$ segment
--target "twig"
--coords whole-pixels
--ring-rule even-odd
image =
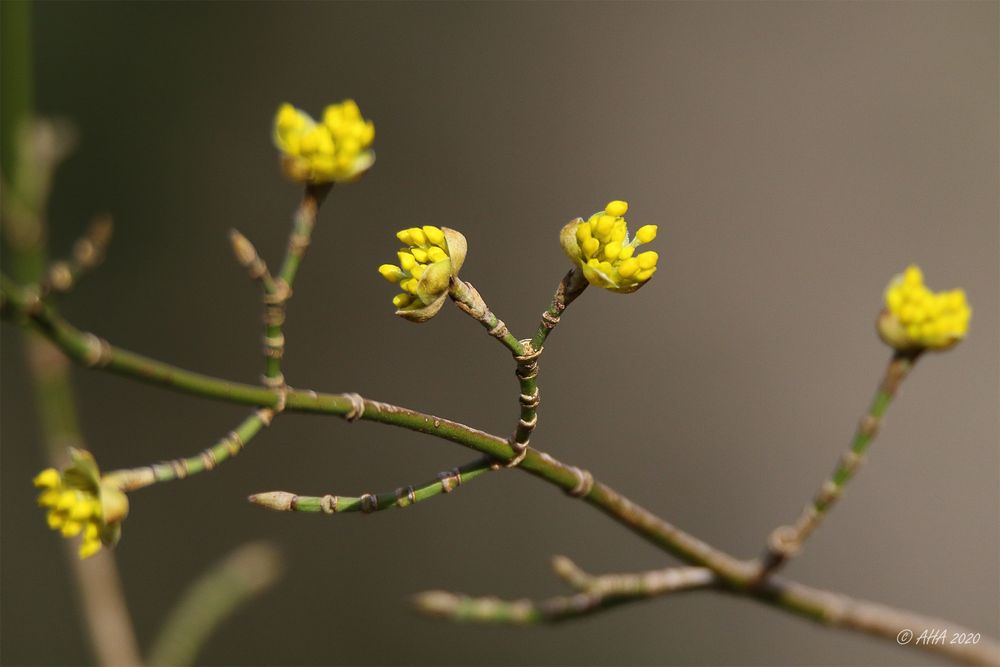
[[[269,588],[280,578],[283,568],[280,555],[275,547],[264,541],[240,546],[189,586],[169,614],[149,652],[149,664],[158,667],[183,667],[191,664],[215,628],[250,599]]]
[[[448,494],[464,484],[493,469],[493,459],[484,458],[438,474],[435,480],[418,485],[401,487],[392,492],[378,493],[366,493],[356,497],[327,494],[322,496],[307,496],[281,491],[264,492],[251,495],[248,500],[253,503],[272,510],[290,512],[323,513],[330,514],[350,512],[373,513],[397,507],[404,508],[443,493]]]
[[[90,224],[84,235],[76,241],[68,259],[55,261],[48,267],[40,284],[40,291],[42,295],[67,293],[74,287],[84,275],[98,266],[102,262],[112,234],[113,224],[110,216],[104,215],[95,218]]]
[[[522,344],[508,329],[504,322],[497,317],[489,308],[477,290],[472,285],[454,276],[450,284],[449,295],[459,308],[482,325],[492,337],[496,338],[502,344],[515,356],[525,353]]]
[[[769,539],[768,548],[762,560],[759,578],[763,580],[800,552],[804,542],[819,525],[826,514],[841,496],[844,488],[864,462],[866,452],[876,436],[883,417],[902,382],[907,376],[920,356],[920,352],[894,352],[866,415],[860,420],[850,448],[843,454],[830,478],[822,485],[810,504],[806,506],[794,525],[781,526],[774,530]]]
[[[524,625],[565,621],[607,610],[620,604],[659,597],[672,593],[707,588],[715,585],[716,579],[710,570],[697,567],[671,568],[644,573],[595,576],[587,575],[566,557],[557,557],[553,564],[558,574],[580,592],[570,596],[557,596],[538,601],[526,600],[505,601],[495,597],[473,597],[442,591],[428,591],[414,596],[414,604],[421,613],[454,621]]]
[[[156,483],[182,479],[195,474],[212,470],[220,464],[240,453],[247,443],[265,427],[270,425],[275,413],[271,408],[259,408],[214,445],[203,450],[197,455],[130,469],[113,471],[106,474],[107,478],[118,482],[122,490],[127,491],[137,490]]]
[[[332,188],[332,183],[306,186],[303,196],[294,216],[285,256],[277,278],[270,284],[271,290],[267,291],[268,284],[264,283],[264,314],[265,332],[263,338],[263,349],[265,356],[265,369],[263,380],[266,386],[277,389],[285,387],[285,380],[281,369],[285,343],[283,332],[287,303],[292,294],[292,286],[306,249],[310,243],[319,208]]]
[[[274,293],[276,289],[275,281],[264,261],[253,244],[241,233],[235,229],[231,229],[229,235],[231,246],[237,260],[247,271],[251,279],[260,282],[263,290],[266,294]]]
[[[541,349],[550,333],[558,324],[564,311],[586,288],[589,284],[578,267],[574,266],[563,278],[554,295],[550,306],[543,312],[539,326],[531,341],[533,349]]]

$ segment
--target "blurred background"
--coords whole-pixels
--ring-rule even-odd
[[[509,356],[474,323],[451,306],[427,325],[415,326],[392,316],[392,290],[374,270],[395,255],[397,228],[433,223],[462,229],[471,247],[463,273],[516,333],[530,331],[567,266],[556,236],[565,221],[626,198],[631,225],[660,224],[660,272],[645,289],[627,298],[591,288],[565,315],[542,362],[540,424],[531,443],[578,466],[707,541],[744,558],[758,554],[771,528],[794,519],[844,450],[890,356],[872,327],[886,282],[910,262],[920,262],[933,289],[965,286],[974,309],[970,338],[948,354],[928,355],[905,384],[862,473],[787,574],[807,582],[998,633],[998,147],[998,3],[800,3],[376,4],[271,2],[239,4],[37,3],[34,15],[36,105],[42,114],[69,118],[79,128],[80,147],[59,173],[51,206],[52,250],[63,255],[95,212],[112,212],[117,226],[108,260],[62,307],[68,319],[128,349],[207,373],[253,382],[261,371],[258,292],[230,255],[226,230],[240,228],[273,264],[279,263],[299,189],[281,178],[269,134],[273,113],[283,100],[319,115],[325,104],[352,96],[376,125],[377,166],[361,183],[333,190],[289,304],[285,372],[292,386],[363,393],[507,434],[515,425],[517,389]],[[146,647],[184,585],[233,547],[249,539],[273,539],[288,558],[285,581],[226,623],[200,654],[202,664],[289,665],[364,664],[931,664],[927,656],[858,635],[828,630],[755,603],[703,592],[634,605],[554,628],[454,626],[414,615],[408,597],[430,587],[510,597],[541,597],[565,591],[548,567],[552,554],[566,554],[594,573],[662,567],[673,561],[597,512],[523,473],[499,473],[405,511],[338,516],[272,514],[245,502],[246,494],[268,490],[355,495],[417,482],[476,456],[451,443],[379,425],[286,414],[236,459],[210,474],[136,492],[117,555],[139,638]],[[8,665],[87,664],[91,661],[61,543],[35,505],[29,478],[45,465],[16,328],[3,324],[0,659]],[[197,452],[230,430],[246,411],[101,373],[74,369],[86,439],[104,468],[128,467]]]

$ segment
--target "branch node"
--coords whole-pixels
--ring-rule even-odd
[[[378,500],[376,495],[371,493],[364,493],[360,498],[361,512],[367,514],[374,512],[378,509]]]
[[[575,466],[569,466],[569,468],[577,479],[577,484],[571,489],[565,490],[568,495],[579,498],[587,496],[593,488],[594,482],[593,475],[587,470],[581,469]]]
[[[365,402],[362,396],[356,393],[349,393],[344,395],[351,402],[351,409],[344,417],[346,421],[353,422],[359,419],[364,415],[365,409]]]

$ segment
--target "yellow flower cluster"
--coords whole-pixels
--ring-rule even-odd
[[[42,489],[38,499],[39,506],[48,508],[47,521],[51,529],[60,531],[64,537],[69,538],[82,534],[83,538],[79,550],[79,558],[87,558],[98,552],[103,544],[114,545],[120,536],[120,523],[128,512],[128,500],[120,489],[110,484],[103,484],[95,462],[89,453],[81,450],[71,449],[73,464],[61,473],[54,468],[48,468],[37,475],[33,481],[36,487]]]
[[[561,234],[561,243],[569,258],[581,267],[584,275],[590,284],[617,292],[625,293],[634,291],[647,282],[657,270],[658,254],[654,251],[647,251],[636,254],[636,250],[639,245],[653,241],[657,234],[657,225],[646,225],[639,228],[630,241],[626,219],[624,217],[629,205],[624,201],[616,200],[608,203],[604,210],[594,214],[587,221],[576,219],[565,226]]]
[[[922,271],[915,265],[910,265],[903,274],[895,276],[885,291],[885,309],[879,323],[879,332],[887,344],[902,350],[926,348],[939,350],[951,347],[967,335],[971,312],[964,290],[960,289],[934,293],[925,286]]]
[[[399,265],[382,264],[377,271],[388,281],[398,285],[403,291],[394,297],[393,303],[397,309],[396,314],[412,321],[422,322],[434,316],[441,308],[448,292],[451,277],[456,276],[463,263],[467,250],[466,238],[454,229],[429,226],[406,228],[397,233],[397,238],[406,246],[397,253]]]
[[[321,123],[317,123],[309,115],[287,103],[281,106],[276,115],[274,125],[274,140],[282,155],[282,164],[285,174],[294,181],[314,184],[337,182],[347,182],[355,180],[371,167],[375,159],[374,152],[370,149],[375,133],[373,122],[362,118],[359,108],[353,100],[348,100],[326,107]]]

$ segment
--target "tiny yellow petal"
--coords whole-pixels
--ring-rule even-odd
[[[923,283],[923,274],[919,267],[915,265],[909,265],[904,273],[904,284],[915,286]]]
[[[61,476],[55,468],[48,468],[39,473],[33,480],[33,483],[36,487],[51,488],[55,487],[60,484]]]
[[[412,247],[410,251],[413,256],[417,262],[422,263],[426,263],[428,259],[428,252],[418,247]]]
[[[79,549],[79,556],[81,559],[85,559],[97,553],[101,549],[102,545],[99,539],[86,539],[81,542]]]
[[[658,229],[656,225],[646,225],[639,228],[636,233],[636,239],[643,244],[652,242],[656,237]]]
[[[420,245],[422,246],[427,244],[427,237],[421,228],[414,227],[409,230],[412,240],[412,245]]]
[[[412,303],[413,299],[411,295],[404,293],[400,293],[393,298],[392,302],[394,306],[398,309],[404,308]]]
[[[600,245],[599,241],[595,238],[590,238],[583,242],[582,247],[583,252],[585,257],[589,258],[593,256],[598,250]]]
[[[620,200],[613,200],[606,205],[605,210],[608,215],[619,217],[624,216],[628,209],[627,202]]]
[[[612,262],[617,259],[622,249],[621,243],[616,241],[605,246],[604,251],[604,255],[606,259]]]
[[[635,277],[638,283],[642,283],[648,281],[657,270],[655,266],[648,269],[642,270],[637,273]]]
[[[622,261],[618,267],[618,271],[620,276],[627,279],[630,278],[639,271],[639,263],[637,259],[633,258],[628,258]]]
[[[38,496],[37,502],[39,506],[46,507],[56,507],[61,496],[61,492],[57,489],[52,488],[45,491]]]
[[[430,243],[441,248],[443,248],[445,244],[445,238],[443,233],[440,228],[428,225],[421,229]]]
[[[435,263],[443,260],[448,259],[447,253],[439,247],[433,245],[427,252],[428,260]]]
[[[409,273],[416,264],[416,260],[413,255],[408,252],[401,251],[397,253],[402,271]]]
[[[383,264],[378,267],[378,271],[385,279],[391,283],[397,283],[404,275],[403,271],[398,266],[391,264]]]
[[[646,270],[651,269],[656,267],[658,260],[658,254],[654,251],[647,251],[638,255],[637,259],[641,269]]]
[[[80,533],[82,529],[82,524],[76,521],[69,520],[64,523],[61,528],[61,533],[63,537],[73,537]]]

